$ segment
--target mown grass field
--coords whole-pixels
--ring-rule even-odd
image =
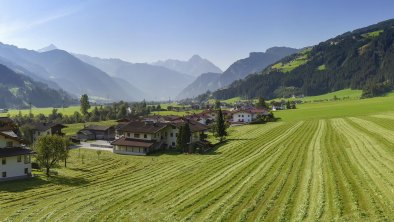
[[[69,106],[71,107],[63,108],[55,108],[57,109],[59,113],[61,113],[65,115],[73,115],[75,111],[80,112],[80,106]],[[0,116],[7,116],[7,114],[11,115],[9,116],[14,116],[19,114],[20,111],[22,114],[23,115],[27,115],[31,112],[30,111],[29,109],[20,109],[22,110],[13,109],[11,110],[9,110],[8,113],[2,113],[1,112]],[[43,114],[47,116],[52,113],[53,108],[32,108],[32,113],[35,115],[39,114]],[[91,110],[95,107],[93,107],[89,110]]]
[[[347,102],[339,101],[328,103],[301,105],[299,109],[276,112],[275,114],[282,117],[282,121],[260,125],[230,127],[230,135],[227,142],[206,155],[160,154],[144,157],[116,155],[105,151],[98,160],[95,150],[72,150],[68,168],[57,168],[58,175],[48,180],[43,175],[30,180],[0,183],[0,221],[394,221],[394,99],[389,97],[372,99]]]

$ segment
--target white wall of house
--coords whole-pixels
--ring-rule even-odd
[[[26,173],[31,174],[31,162],[30,155],[23,155],[19,156],[7,157],[0,158],[0,180],[15,177],[20,177],[25,176],[28,174]],[[6,176],[4,179],[3,175],[3,172],[6,172]],[[5,159],[5,164],[3,164],[3,159]]]
[[[10,147],[20,147],[20,142],[16,141],[12,139],[7,138],[4,136],[0,135],[0,148],[5,148],[10,146],[8,144],[12,143],[12,146]]]
[[[153,140],[154,135],[149,133],[133,133],[125,132],[124,135],[127,139],[128,138],[144,140]]]
[[[147,155],[147,148],[137,147],[133,147],[121,146],[115,145],[113,151],[114,153],[123,154],[141,155]]]
[[[195,142],[200,141],[200,133],[202,132],[193,132],[191,138],[191,142]]]
[[[253,115],[251,113],[245,112],[236,112],[238,113],[233,113],[233,122],[243,122],[248,123],[252,122],[253,118]]]

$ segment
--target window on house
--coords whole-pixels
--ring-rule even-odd
[[[130,137],[130,133],[127,133],[127,137]]]
[[[241,116],[244,117],[244,115]]]
[[[175,146],[175,142],[172,142],[172,146]]]
[[[18,157],[17,155],[17,162],[21,162],[22,158],[20,154]]]
[[[13,142],[11,141],[7,141],[6,143],[6,147],[13,147]]]
[[[25,174],[28,174],[29,173],[28,168],[25,168],[24,171]]]
[[[144,134],[144,138],[147,138],[147,134]]]
[[[172,129],[176,129],[176,127],[174,126],[172,126]]]
[[[241,117],[241,115],[238,115],[238,117]]]
[[[170,137],[173,137],[173,133],[170,133]]]
[[[31,156],[29,155],[24,155],[24,163],[27,164],[31,162]]]
[[[6,165],[6,158],[4,156],[2,159],[2,165]]]
[[[6,172],[2,172],[2,176],[3,178],[7,177],[7,173]]]
[[[178,137],[178,133],[174,134],[177,136],[175,137]]]
[[[134,134],[135,139],[136,138],[140,138],[140,134]]]

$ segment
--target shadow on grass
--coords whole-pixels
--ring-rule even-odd
[[[41,176],[36,176],[32,178],[21,179],[17,180],[5,181],[0,183],[0,191],[15,192],[21,192],[29,190],[38,188],[42,186],[51,185],[75,186],[79,186],[84,185],[89,183],[88,181],[83,178],[79,178],[67,177],[57,175],[51,176],[48,178],[44,175],[39,175]]]

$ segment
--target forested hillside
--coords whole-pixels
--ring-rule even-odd
[[[347,88],[358,89],[362,89],[364,98],[378,95],[393,89],[394,70],[394,20],[392,19],[368,27],[345,33],[334,38],[330,39],[315,46],[307,48],[296,54],[289,56],[274,64],[268,67],[260,73],[248,76],[245,80],[236,81],[227,88],[219,90],[213,93],[214,97],[218,99],[226,99],[238,96],[248,98],[252,98],[260,96],[267,98],[273,98],[278,96],[282,96],[282,92],[294,90],[294,94],[315,95],[326,93]]]
[[[28,77],[20,74],[16,73],[4,65],[0,64],[0,108],[21,108],[28,107],[30,102],[32,106],[39,107],[60,107],[63,105],[68,105],[72,103],[76,103],[78,101],[73,99],[63,91],[52,89],[45,84],[34,81]]]

